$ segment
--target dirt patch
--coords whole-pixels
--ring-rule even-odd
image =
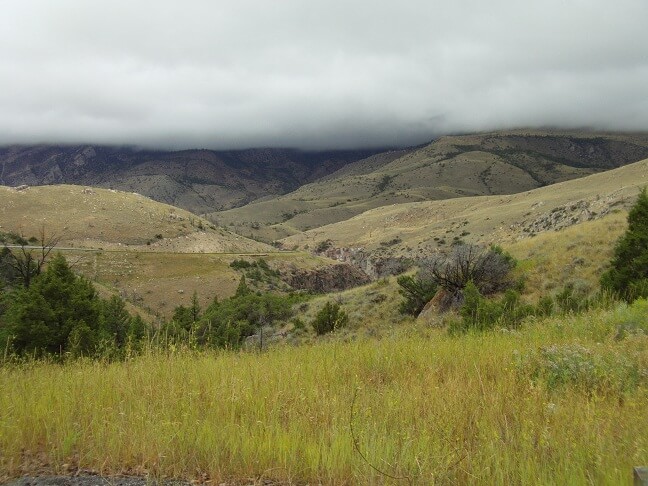
[[[105,477],[93,475],[81,475],[79,476],[58,476],[36,477],[24,477],[7,483],[7,486],[144,486],[148,485],[171,486],[184,486],[192,483],[174,480],[157,480],[149,478],[123,476],[125,477]]]

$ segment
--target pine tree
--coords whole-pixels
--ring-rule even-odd
[[[610,269],[601,277],[601,286],[616,292],[629,301],[639,297],[648,297],[648,193],[645,187],[640,193],[638,199],[628,214],[628,228],[626,232],[617,243]]]
[[[102,302],[101,313],[102,329],[111,343],[118,347],[125,346],[130,325],[131,317],[126,309],[124,301],[118,295],[114,295],[108,300]]]
[[[64,257],[59,254],[51,259],[45,271],[33,279],[29,287],[22,287],[14,291],[7,301],[7,308],[0,327],[0,337],[11,340],[13,351],[26,354],[65,353],[73,346],[75,353],[87,355],[91,353],[99,335],[100,301],[91,283],[82,277],[77,277],[71,270]]]
[[[240,280],[239,284],[236,290],[234,298],[235,297],[242,297],[248,295],[252,292],[246,282],[246,280],[245,275],[243,275]]]

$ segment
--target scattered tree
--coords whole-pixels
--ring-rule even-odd
[[[648,193],[645,187],[640,193],[638,199],[628,214],[628,228],[626,232],[617,243],[614,252],[614,256],[609,270],[602,275],[601,283],[604,288],[614,291],[624,298],[630,301],[640,297],[648,297]]]
[[[4,266],[8,267],[8,273],[13,279],[17,279],[24,287],[29,287],[33,278],[40,274],[50,254],[61,238],[53,234],[48,234],[42,226],[38,238],[31,238],[27,241],[23,236],[9,235],[11,238],[3,237],[3,244],[2,261]]]

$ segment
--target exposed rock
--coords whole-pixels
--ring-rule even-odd
[[[511,230],[518,232],[518,239],[526,238],[543,232],[560,230],[576,224],[601,218],[610,213],[615,207],[628,205],[628,201],[621,196],[609,196],[604,198],[593,198],[580,200],[564,205],[558,206],[530,221],[521,221],[510,226]]]
[[[344,290],[369,283],[371,280],[369,276],[361,270],[347,263],[340,263],[313,270],[303,270],[293,266],[287,270],[281,273],[281,279],[293,288],[301,290],[306,290],[318,293],[325,293]]]
[[[436,293],[432,299],[428,302],[418,316],[419,319],[429,320],[433,316],[454,309],[458,309],[462,306],[464,298],[462,292],[451,293],[441,287]]]
[[[370,254],[365,249],[360,247],[354,248],[340,247],[329,247],[318,254],[338,261],[348,263],[358,268],[364,273],[373,279],[400,274],[410,268],[413,264],[412,260],[404,257],[383,257]]]

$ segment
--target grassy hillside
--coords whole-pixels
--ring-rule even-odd
[[[633,465],[648,463],[648,421],[646,417],[648,348],[644,334],[615,340],[617,325],[630,319],[648,326],[645,300],[630,308],[625,306],[580,316],[530,322],[515,333],[496,332],[452,338],[438,330],[411,329],[382,340],[331,341],[296,348],[284,347],[261,354],[254,353],[167,351],[112,364],[77,361],[63,366],[44,363],[0,367],[0,472],[0,480],[32,473],[74,474],[78,471],[139,474],[151,478],[174,477],[219,483],[279,481],[283,484],[408,484],[543,484],[629,484]],[[375,471],[370,464],[392,477],[409,479],[393,479]]]
[[[472,197],[392,205],[371,210],[345,221],[325,226],[283,239],[282,243],[288,248],[314,248],[321,242],[330,239],[336,247],[362,247],[382,253],[418,256],[449,247],[459,241],[486,244],[512,242],[600,217],[626,207],[633,202],[639,188],[648,184],[648,159],[618,169],[513,195]]]
[[[220,300],[233,296],[242,274],[230,267],[231,261],[242,258],[252,261],[263,257],[273,269],[281,269],[291,265],[304,269],[315,268],[331,264],[329,260],[301,253],[205,254],[129,251],[113,251],[83,252],[65,251],[65,257],[74,265],[74,269],[102,287],[106,290],[117,293],[136,308],[141,309],[146,313],[161,318],[170,318],[175,307],[179,305],[189,306],[194,292],[196,292],[202,309],[206,308],[216,296]]]
[[[380,154],[351,164],[334,173],[283,196],[261,200],[239,208],[210,214],[208,218],[230,227],[241,234],[272,240],[344,220],[374,208],[410,202],[447,199],[459,197],[517,193],[611,169],[648,157],[648,135],[516,130],[473,135],[444,137],[416,150]]]
[[[252,241],[219,228],[195,215],[181,209],[154,201],[138,194],[112,190],[66,185],[30,187],[22,190],[0,186],[0,231],[18,233],[27,237],[39,235],[42,229],[61,238],[61,245],[110,248],[139,247],[144,250],[191,252],[262,252],[271,249],[267,245]]]
[[[393,277],[347,291],[326,295],[298,304],[299,330],[294,321],[282,329],[303,346],[273,345],[265,352],[198,351],[176,346],[164,350],[153,348],[120,363],[78,361],[64,363],[0,361],[0,482],[30,474],[134,474],[154,478],[180,478],[208,484],[479,484],[629,484],[633,466],[648,464],[648,301],[620,304],[582,314],[527,319],[520,328],[449,337],[445,329],[398,315],[399,294]],[[329,237],[338,246],[362,245],[386,253],[423,255],[459,240],[500,244],[521,262],[517,271],[526,278],[525,300],[535,301],[569,284],[586,291],[595,289],[601,272],[608,263],[614,243],[626,228],[626,211],[640,187],[648,184],[648,160],[618,169],[510,196],[488,196],[406,204],[375,209],[349,220],[290,238],[285,243],[311,247]],[[103,228],[98,235],[116,248],[129,231],[163,228],[170,236],[149,246],[132,238],[129,250],[66,251],[75,268],[100,285],[100,292],[118,292],[134,305],[168,317],[175,305],[188,304],[195,289],[202,304],[231,295],[241,276],[228,265],[240,254],[178,253],[160,251],[165,240],[179,248],[195,234],[208,239],[228,234],[217,229],[200,230],[195,216],[161,205],[135,195],[98,191],[64,186],[51,193],[34,193],[35,203],[21,198],[45,187],[18,191],[2,187],[3,209],[14,229],[30,214],[41,216],[73,235],[69,244],[81,244],[87,231]],[[329,300],[340,302],[351,318],[348,328],[317,339],[308,326],[318,310]],[[327,261],[304,253],[256,252],[247,259],[263,256],[271,267],[315,268]],[[49,201],[72,219],[68,224],[57,219]],[[157,251],[143,251],[158,244]]]

